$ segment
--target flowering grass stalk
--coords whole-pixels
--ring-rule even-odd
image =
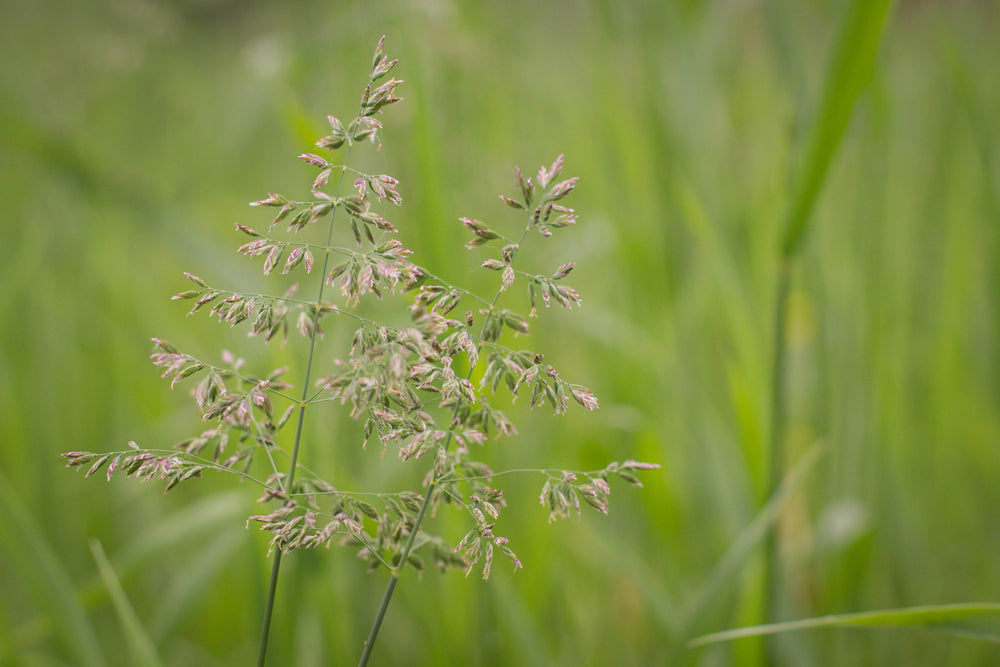
[[[129,450],[105,453],[66,452],[68,466],[86,468],[88,477],[103,469],[109,481],[116,471],[144,480],[163,479],[169,489],[208,470],[226,472],[261,486],[266,511],[248,518],[271,536],[268,554],[273,556],[257,661],[264,665],[282,558],[290,550],[339,544],[356,548],[371,570],[387,569],[390,577],[359,662],[366,665],[403,568],[473,569],[477,564],[488,579],[496,554],[522,567],[508,540],[494,531],[506,498],[492,483],[499,474],[471,455],[491,438],[518,434],[513,422],[490,402],[496,393],[530,394],[530,407],[545,405],[563,415],[572,401],[591,411],[599,402],[587,387],[566,381],[541,353],[512,347],[518,338],[530,333],[529,319],[554,303],[569,308],[581,304],[580,294],[562,281],[575,269],[570,262],[543,273],[526,272],[516,260],[522,246],[535,232],[544,240],[577,222],[577,214],[563,202],[577,184],[577,178],[561,179],[562,155],[532,178],[515,168],[516,194],[500,199],[523,220],[510,235],[501,227],[463,216],[459,221],[471,236],[466,247],[491,249],[481,268],[499,275],[495,292],[487,298],[446,281],[410,259],[412,253],[395,237],[396,227],[378,212],[387,204],[402,205],[397,179],[385,174],[366,174],[348,165],[354,147],[378,142],[382,110],[400,100],[395,91],[402,81],[387,77],[398,62],[384,55],[384,37],[377,45],[357,117],[347,124],[330,115],[330,133],[316,144],[329,153],[344,149],[340,160],[311,153],[298,156],[318,170],[310,188],[311,198],[296,200],[274,192],[251,206],[278,209],[267,230],[235,225],[249,240],[237,250],[246,257],[263,257],[264,275],[302,273],[313,282],[315,299],[299,298],[297,283],[278,295],[216,287],[195,274],[184,274],[193,286],[172,298],[194,302],[189,314],[203,310],[230,326],[247,325],[249,335],[284,341],[293,329],[307,341],[300,389],[294,394],[283,367],[259,375],[244,369],[248,363],[225,351],[219,364],[186,354],[164,339],[155,338],[152,360],[172,386],[196,375],[201,378],[191,392],[207,430],[177,444],[174,450],[145,449],[131,441]],[[385,448],[394,447],[403,461],[423,459],[429,466],[420,491],[346,493],[301,464],[306,413],[340,404],[361,426],[361,445],[376,439]],[[552,520],[580,512],[583,503],[607,514],[612,477],[641,487],[636,472],[659,466],[630,460],[593,471],[533,470],[546,478],[539,498]],[[350,347],[317,381],[319,350],[325,328],[334,320],[355,327]],[[424,520],[442,506],[453,506],[468,515],[469,530],[456,542],[426,530]],[[396,298],[409,313],[410,325],[401,328],[363,316],[355,307],[368,298]],[[530,307],[527,317],[504,305],[504,298],[516,284],[527,291]],[[288,225],[284,236],[271,231],[279,222]],[[347,246],[335,243],[349,229]],[[286,437],[286,427],[294,421],[293,435]]]

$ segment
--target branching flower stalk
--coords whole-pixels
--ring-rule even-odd
[[[269,511],[248,518],[271,536],[268,552],[273,558],[257,661],[264,664],[282,556],[290,550],[339,544],[354,547],[371,570],[388,569],[389,580],[359,662],[366,665],[401,573],[406,566],[423,571],[429,561],[442,570],[457,567],[469,573],[478,563],[488,579],[496,553],[523,567],[507,538],[493,532],[506,498],[492,481],[502,474],[470,456],[491,437],[517,435],[516,427],[489,399],[502,389],[514,397],[530,389],[530,407],[548,404],[557,415],[565,413],[571,399],[589,411],[598,408],[598,399],[584,386],[567,382],[538,352],[512,348],[514,340],[529,333],[529,318],[537,317],[539,305],[579,306],[580,295],[562,281],[575,267],[567,262],[550,273],[534,274],[513,266],[519,250],[533,230],[546,239],[577,222],[577,214],[562,203],[577,185],[577,178],[558,180],[563,164],[562,155],[532,178],[515,168],[516,197],[500,196],[503,203],[523,215],[526,223],[513,238],[474,218],[459,218],[472,237],[467,248],[491,247],[495,252],[481,267],[499,274],[499,286],[489,300],[451,283],[410,260],[411,252],[395,237],[396,228],[372,207],[402,204],[395,177],[361,172],[347,164],[354,146],[378,141],[382,109],[401,100],[394,92],[403,81],[385,78],[397,63],[384,55],[384,37],[377,46],[357,117],[347,125],[330,115],[331,134],[316,142],[323,151],[345,150],[340,163],[312,153],[298,156],[319,170],[310,189],[312,199],[294,200],[273,192],[251,206],[279,209],[270,226],[287,223],[286,237],[237,224],[237,230],[251,239],[237,249],[247,257],[264,257],[263,273],[312,272],[322,254],[315,301],[299,297],[294,284],[279,296],[213,286],[195,274],[184,274],[194,286],[172,298],[194,301],[189,315],[207,308],[210,315],[234,327],[246,323],[249,335],[285,341],[293,328],[307,343],[300,390],[294,394],[283,367],[259,376],[244,369],[247,363],[226,350],[217,364],[180,351],[165,339],[155,338],[152,361],[174,385],[197,374],[201,378],[191,392],[207,429],[167,450],[143,448],[131,441],[127,450],[104,453],[74,451],[63,454],[68,466],[84,468],[88,477],[104,469],[109,481],[116,471],[142,480],[163,479],[169,489],[208,470],[226,472],[261,486]],[[385,450],[394,445],[401,460],[430,460],[421,491],[361,492],[340,490],[301,463],[307,410],[340,404],[361,424],[361,445],[377,439]],[[659,466],[630,460],[593,471],[526,469],[546,476],[540,497],[552,520],[580,512],[583,503],[607,514],[612,477],[641,487],[635,473]],[[356,326],[346,357],[334,359],[328,374],[313,382],[325,324],[334,317]],[[400,328],[365,316],[355,310],[363,299],[394,294],[405,302],[411,324]],[[457,542],[425,530],[426,519],[445,505],[466,512],[472,526]],[[527,317],[499,304],[516,282],[526,286],[530,309]],[[299,239],[322,220],[327,220],[324,243]],[[350,228],[353,247],[334,245],[339,228]],[[296,423],[288,452],[282,433],[294,413]],[[327,286],[339,288],[340,304],[328,299]],[[353,177],[353,192],[343,194],[346,174]],[[464,303],[467,311],[459,320],[450,316]],[[334,194],[325,190],[336,175]]]

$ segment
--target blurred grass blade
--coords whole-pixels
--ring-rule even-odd
[[[14,566],[27,583],[40,609],[46,612],[60,630],[57,635],[67,653],[79,664],[90,666],[106,665],[106,659],[100,647],[97,635],[78,600],[74,585],[60,558],[47,541],[42,531],[5,476],[0,472],[0,534],[0,550]]]
[[[181,620],[188,616],[190,611],[202,597],[213,594],[212,582],[219,580],[220,573],[236,551],[246,541],[247,533],[241,526],[235,526],[220,533],[215,539],[207,540],[203,548],[191,557],[181,573],[175,577],[167,593],[157,606],[157,612],[151,626],[152,634],[159,639],[165,639]]]
[[[871,78],[883,29],[892,0],[851,0],[837,36],[823,88],[822,95],[807,142],[782,239],[782,260],[778,269],[775,303],[772,387],[772,414],[768,482],[768,493],[774,498],[784,468],[785,364],[786,346],[785,333],[787,300],[790,287],[790,265],[797,252],[829,167],[841,143],[858,97]],[[765,548],[765,559],[763,612],[764,620],[773,621],[783,596],[776,534],[770,532]],[[769,647],[768,664],[775,664],[773,647]]]
[[[99,540],[93,539],[90,543],[90,547],[102,578],[111,598],[114,607],[124,631],[126,641],[133,659],[134,664],[150,667],[158,666],[162,664],[158,656],[154,643],[142,625],[103,550]]]
[[[646,601],[651,616],[663,630],[666,636],[675,639],[678,628],[684,619],[680,618],[679,608],[674,595],[667,588],[666,581],[667,577],[661,563],[657,561],[649,562],[639,553],[629,550],[622,550],[618,542],[608,538],[607,533],[597,529],[594,524],[581,523],[579,529],[588,548],[579,558],[586,557],[589,567],[609,578],[621,578],[623,571],[628,573],[628,580],[635,583],[640,594]]]
[[[703,621],[712,605],[720,599],[732,581],[736,579],[745,564],[772,527],[789,497],[800,487],[826,450],[820,441],[810,447],[786,476],[776,491],[750,523],[740,534],[714,568],[694,596],[686,620],[687,631],[683,636],[688,636]]]
[[[843,137],[858,97],[870,80],[874,63],[891,0],[853,0],[847,10],[825,81],[820,104],[807,141],[805,157],[799,168],[799,176],[785,228],[782,251],[787,258],[794,255],[802,239],[807,223],[828,169]]]
[[[137,534],[117,553],[113,566],[120,579],[127,580],[143,562],[157,558],[167,553],[173,553],[190,543],[203,541],[206,534],[217,534],[227,526],[239,523],[239,519],[245,516],[246,499],[240,490],[204,498],[178,510],[146,531]],[[13,631],[20,640],[30,635],[40,641],[52,635],[57,627],[64,624],[55,624],[43,613],[19,623]],[[75,596],[84,609],[93,610],[103,603],[108,590],[103,585],[98,573],[76,588]],[[0,665],[5,655],[0,651]]]
[[[523,598],[519,596],[513,585],[507,580],[498,580],[489,597],[490,601],[494,607],[497,620],[508,639],[504,651],[510,651],[509,655],[516,656],[516,664],[528,667],[542,667],[553,663],[554,657],[548,647],[544,631],[536,623],[532,622],[532,615]]]
[[[982,162],[992,212],[995,217],[1000,217],[1000,175],[997,168],[997,156],[992,148],[995,144],[993,137],[995,123],[993,115],[986,109],[976,85],[977,75],[970,65],[947,22],[940,19],[938,26],[940,51],[951,75],[956,98],[965,112],[975,139],[975,146]]]
[[[175,512],[125,544],[115,558],[116,569],[125,575],[145,561],[155,559],[167,553],[172,553],[185,544],[202,540],[206,534],[218,534],[224,527],[235,524],[240,525],[246,514],[247,498],[242,489],[217,494],[197,500]]]
[[[810,629],[833,627],[924,627],[994,641],[1000,641],[1000,626],[991,631],[975,624],[976,621],[991,620],[1000,621],[1000,603],[962,603],[954,604],[915,607],[835,615],[735,629],[706,635],[690,641],[687,646],[693,647],[745,638]]]

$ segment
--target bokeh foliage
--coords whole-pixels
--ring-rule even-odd
[[[449,2],[345,3],[133,0],[95,3],[6,3],[0,29],[0,190],[6,251],[0,284],[0,665],[130,664],[127,634],[88,542],[95,537],[164,664],[247,664],[254,654],[267,567],[263,537],[242,527],[257,492],[211,475],[163,495],[155,485],[99,484],[60,468],[59,451],[118,449],[129,439],[167,445],[189,434],[196,418],[183,395],[171,394],[148,362],[150,336],[162,336],[195,353],[216,356],[221,346],[284,364],[296,350],[267,350],[169,301],[187,270],[242,286],[258,280],[259,266],[236,256],[233,222],[262,223],[246,203],[271,191],[294,191],[311,173],[293,158],[322,133],[326,113],[352,114],[373,41],[387,33],[406,98],[386,120],[381,170],[399,176],[405,204],[394,220],[419,260],[455,282],[474,280],[475,255],[462,250],[457,216],[506,217],[496,193],[510,190],[512,164],[531,170],[564,151],[569,172],[582,178],[574,202],[582,217],[566,253],[585,307],[551,314],[535,334],[555,365],[599,393],[602,410],[555,419],[516,410],[521,436],[491,451],[497,469],[515,465],[592,468],[629,457],[662,463],[640,492],[616,485],[610,514],[549,526],[536,498],[541,476],[511,480],[504,528],[526,569],[485,583],[455,575],[404,576],[375,658],[387,664],[758,664],[759,642],[684,651],[683,642],[696,634],[761,621],[761,558],[755,549],[722,574],[716,566],[760,512],[765,499],[772,299],[781,230],[843,4],[839,2]],[[822,191],[793,279],[788,325],[789,467],[818,442],[823,454],[781,505],[778,522],[789,618],[923,604],[997,599],[1000,484],[1000,137],[1000,64],[994,44],[1000,13],[993,3],[899,2],[893,10],[875,71]],[[343,549],[289,557],[271,647],[287,664],[318,665],[354,660],[384,585]],[[781,646],[793,664],[996,664],[996,645],[918,630],[821,630],[787,637]],[[399,481],[400,464],[358,444],[357,425],[338,419],[314,424],[311,466],[330,471],[341,488],[378,488]]]

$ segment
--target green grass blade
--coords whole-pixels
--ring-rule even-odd
[[[131,572],[144,562],[156,559],[168,553],[172,553],[186,544],[203,540],[209,535],[215,535],[232,525],[241,525],[247,513],[247,498],[243,489],[215,494],[195,501],[166,517],[125,544],[117,554],[115,560],[116,571],[126,574]]]
[[[161,665],[155,645],[143,626],[130,602],[116,574],[102,548],[98,539],[92,539],[90,547],[102,578],[111,598],[114,607],[124,631],[125,639],[132,657],[134,664],[152,667]]]
[[[786,224],[782,250],[785,256],[793,256],[798,248],[828,169],[843,137],[858,97],[870,80],[883,29],[892,0],[853,0],[848,8],[825,81],[820,104],[807,143],[805,155]]]
[[[734,629],[702,636],[690,641],[687,645],[691,648],[715,643],[802,630],[835,627],[925,627],[982,639],[1000,641],[1000,630],[989,631],[968,622],[987,620],[1000,620],[1000,603],[962,603],[954,604],[925,606],[834,615]]]
[[[939,47],[951,77],[955,96],[966,116],[975,140],[975,145],[981,161],[988,195],[989,210],[995,220],[1000,220],[1000,174],[995,146],[994,134],[995,124],[993,115],[984,102],[976,84],[976,71],[965,56],[953,31],[943,19],[939,24]]]
[[[221,532],[215,539],[207,541],[203,548],[189,559],[189,564],[175,580],[168,592],[159,603],[151,629],[154,636],[161,640],[166,637],[196,604],[202,598],[213,593],[213,581],[218,581],[220,573],[239,547],[247,542],[247,533],[240,525]]]
[[[121,580],[128,580],[140,565],[168,553],[173,553],[190,543],[204,541],[209,534],[217,534],[228,526],[241,525],[238,521],[246,515],[246,499],[243,491],[233,491],[194,501],[190,506],[181,508],[143,532],[138,533],[118,551],[114,559],[113,567]],[[43,612],[32,618],[21,618],[11,633],[24,643],[29,636],[34,641],[43,641],[54,634],[55,629],[66,624],[53,623],[49,616]],[[107,592],[98,573],[84,583],[78,584],[75,596],[84,610],[92,610],[103,604]],[[0,649],[0,665],[6,654]],[[46,595],[45,600],[55,599],[50,595]],[[0,647],[4,638],[0,635]]]
[[[516,651],[516,661],[519,665],[540,667],[544,665],[552,664],[553,658],[547,644],[544,631],[531,621],[531,616],[524,599],[518,596],[513,585],[508,580],[499,580],[490,597],[490,601],[494,606],[496,617],[510,639],[505,649]]]
[[[738,576],[757,547],[768,534],[788,498],[799,488],[820,459],[825,450],[821,443],[814,443],[802,456],[761,510],[740,534],[716,565],[694,596],[686,617],[687,634],[696,629],[698,624],[704,619],[712,605],[724,594],[727,588]]]
[[[57,635],[65,650],[81,665],[98,666],[107,663],[94,628],[78,600],[74,584],[61,559],[49,544],[42,531],[5,476],[0,472],[0,529],[0,550],[15,567],[27,583],[40,609],[44,610],[60,630]]]

